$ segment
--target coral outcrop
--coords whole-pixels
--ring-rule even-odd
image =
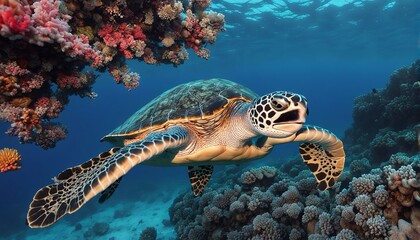
[[[148,227],[146,228],[142,231],[140,236],[139,239],[140,240],[156,240],[157,238],[157,232],[156,228],[152,227]]]
[[[166,64],[179,65],[188,59],[187,47],[200,57],[208,59],[210,51],[204,47],[215,42],[217,35],[224,30],[224,15],[205,10],[211,5],[209,0],[184,2],[172,0],[166,1],[151,1],[129,0],[114,1],[52,0],[0,0],[0,120],[12,123],[8,134],[18,137],[21,143],[34,143],[44,148],[54,147],[56,142],[66,137],[66,130],[61,124],[49,122],[58,116],[68,102],[71,95],[94,98],[98,95],[91,90],[97,76],[85,70],[89,67],[100,72],[108,71],[116,81],[129,89],[138,87],[139,74],[131,72],[125,63],[125,59],[135,59],[150,64]]]
[[[352,127],[347,130],[345,136],[344,141],[347,145],[347,151],[352,159],[360,159],[367,158],[373,166],[379,166],[382,161],[389,158],[393,154],[399,152],[404,152],[410,154],[416,154],[419,150],[418,136],[419,138],[418,126],[420,122],[420,60],[418,60],[410,66],[401,68],[392,74],[386,87],[382,89],[373,89],[371,93],[356,98],[353,110],[353,122]]]

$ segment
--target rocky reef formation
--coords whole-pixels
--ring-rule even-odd
[[[420,157],[417,146],[417,134],[414,130],[419,121],[419,92],[420,60],[410,67],[398,70],[392,76],[387,88],[375,91],[356,100],[355,107],[355,122],[346,134],[348,149],[347,154],[352,162],[349,169],[342,174],[338,183],[329,191],[319,191],[316,187],[316,181],[298,157],[282,165],[275,164],[268,166],[242,168],[229,166],[214,176],[209,187],[200,197],[196,197],[189,191],[177,197],[169,210],[171,220],[180,239],[292,239],[334,239],[338,240],[353,239],[420,239]],[[381,137],[385,141],[400,141],[404,144],[385,152],[378,149],[374,139]],[[364,121],[363,115],[369,116],[370,121],[378,121],[374,124]],[[403,117],[399,104],[403,104],[407,111]],[[401,138],[393,138],[388,134],[397,134]],[[380,167],[372,169],[372,165],[379,166],[379,162],[383,162]],[[362,111],[362,104],[367,107]],[[394,115],[396,120],[390,120]],[[378,112],[376,106],[380,108]]]
[[[373,89],[370,93],[356,98],[353,110],[353,122],[352,127],[347,130],[345,134],[344,141],[347,146],[346,150],[351,160],[369,159],[372,166],[379,166],[381,162],[387,159],[393,154],[399,152],[404,152],[410,154],[416,154],[419,150],[419,144],[418,139],[420,128],[420,60],[418,60],[410,66],[401,68],[392,74],[386,87],[382,89]]]

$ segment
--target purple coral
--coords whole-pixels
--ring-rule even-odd
[[[302,221],[303,223],[307,223],[318,218],[320,211],[317,206],[306,206],[304,209],[304,211],[302,217]]]
[[[277,173],[277,169],[273,167],[266,166],[262,166],[264,167],[261,167],[244,172],[241,176],[241,182],[246,185],[250,185],[253,184],[258,181],[259,182],[264,180],[271,179],[275,177]]]
[[[386,238],[390,227],[387,221],[384,216],[376,215],[376,216],[369,218],[366,222],[367,228],[368,226],[368,230],[366,233],[366,237],[368,237],[378,239]]]
[[[377,186],[375,191],[372,195],[374,199],[375,204],[380,207],[384,207],[387,203],[389,199],[389,194],[387,190],[386,190],[384,185],[381,185]]]
[[[295,186],[289,186],[288,190],[282,194],[282,196],[288,204],[289,203],[293,203],[297,202],[300,198],[300,194],[298,190]]]
[[[322,235],[326,235],[326,236],[330,235],[333,231],[333,228],[331,224],[331,217],[329,213],[324,212],[320,214],[318,218],[319,218],[317,225],[317,227]]]
[[[280,235],[278,232],[279,224],[267,213],[265,213],[261,215],[257,215],[252,222],[254,231],[256,236],[259,236],[264,239],[280,239]]]
[[[293,204],[284,204],[283,207],[285,209],[285,213],[290,217],[294,219],[298,219],[302,210],[302,206],[300,204],[296,203],[291,203]]]
[[[140,240],[156,240],[157,238],[157,232],[156,228],[152,227],[148,227],[146,228],[142,231],[140,236],[139,239]]]
[[[221,209],[214,206],[208,206],[204,208],[204,215],[205,219],[209,221],[218,223],[223,216],[222,210]]]
[[[336,239],[337,240],[359,240],[359,238],[352,230],[348,229],[343,229],[337,234]]]

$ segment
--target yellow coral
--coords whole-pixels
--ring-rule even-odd
[[[148,25],[152,25],[154,21],[154,18],[153,13],[151,9],[149,9],[146,13],[144,17],[144,23]]]
[[[14,76],[0,76],[0,91],[5,92],[10,92],[14,89],[16,89],[17,78]]]
[[[90,41],[92,41],[94,38],[93,30],[92,27],[88,26],[84,26],[82,27],[78,27],[77,30],[76,29],[78,35],[81,35],[82,34],[86,36],[89,40]]]
[[[171,35],[167,34],[162,40],[162,42],[161,40],[162,44],[166,47],[169,47],[173,45],[175,42],[174,43],[174,39]]]
[[[158,15],[161,19],[166,20],[172,20],[176,18],[183,10],[183,7],[181,2],[176,2],[173,6],[170,4],[165,5],[162,7],[158,9]]]
[[[105,9],[111,16],[123,18],[123,16],[118,5],[116,4],[113,5],[105,7]]]
[[[0,151],[0,172],[4,172],[12,170],[16,170],[20,168],[19,161],[21,160],[21,156],[20,155],[16,149],[5,148],[1,150]]]
[[[13,98],[10,102],[11,105],[15,107],[25,108],[29,106],[28,105],[32,102],[31,98],[27,97],[22,97],[20,98]]]

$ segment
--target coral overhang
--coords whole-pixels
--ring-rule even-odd
[[[170,64],[177,66],[189,58],[186,48],[191,48],[199,57],[209,58],[209,50],[204,48],[208,43],[213,44],[218,34],[224,30],[224,15],[205,11],[210,4],[210,0],[200,1],[192,0],[188,3],[172,0],[163,1],[121,0],[117,1],[97,0],[93,1],[71,0],[0,0],[0,111],[0,119],[11,123],[11,128],[6,132],[18,137],[22,143],[34,143],[45,148],[54,147],[57,141],[65,138],[66,129],[58,123],[50,123],[51,119],[57,117],[69,101],[69,96],[76,95],[83,97],[95,97],[96,93],[92,92],[92,86],[97,76],[83,70],[88,66],[99,71],[108,70],[117,83],[121,83],[130,90],[138,86],[139,75],[130,71],[125,62],[126,59],[135,59],[150,64]],[[52,116],[38,111],[40,99],[56,103],[48,105],[49,112],[56,112]]]

